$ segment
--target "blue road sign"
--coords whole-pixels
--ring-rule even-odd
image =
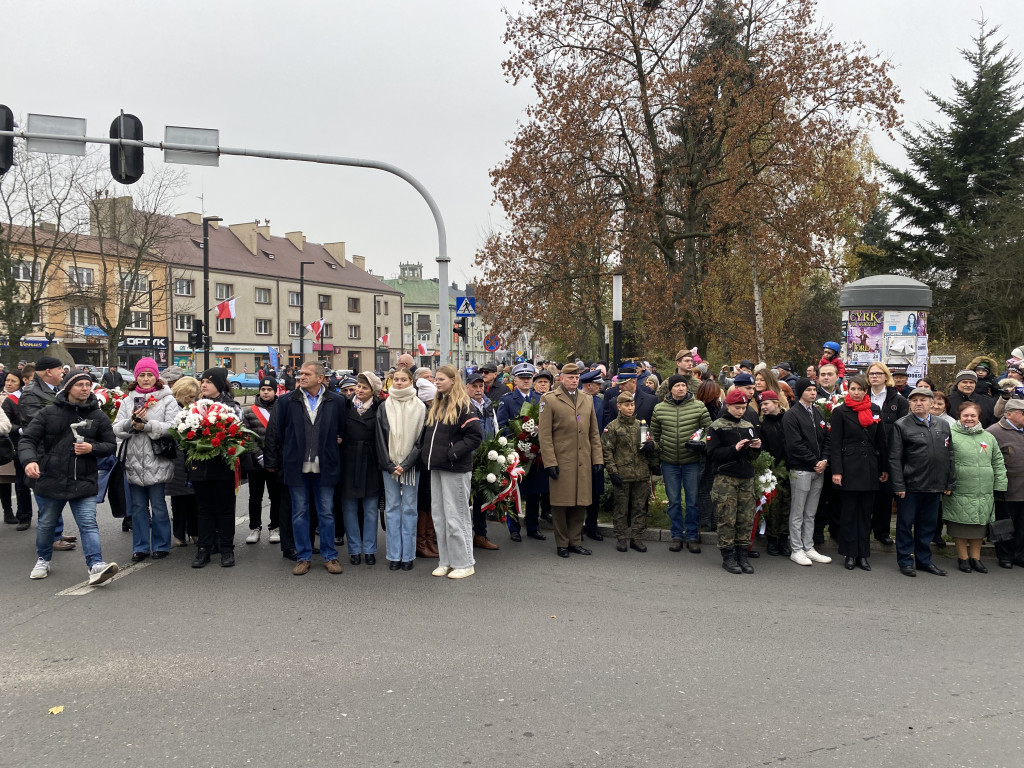
[[[456,297],[456,317],[476,317],[475,304],[475,297],[470,297],[463,296],[459,297]]]

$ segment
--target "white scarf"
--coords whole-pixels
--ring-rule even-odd
[[[416,387],[409,387],[402,389],[390,389],[384,404],[389,426],[389,440],[388,444],[389,460],[396,466],[400,465],[411,453],[417,439],[422,432],[425,420],[426,407],[416,396]],[[413,485],[416,481],[415,468],[411,468],[401,476],[401,482],[406,485]]]

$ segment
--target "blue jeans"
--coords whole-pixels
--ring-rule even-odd
[[[896,536],[897,563],[901,567],[913,567],[916,560],[917,566],[922,567],[932,564],[932,555],[930,545],[935,534],[941,493],[920,493],[908,491],[903,499],[897,498],[897,513]]]
[[[668,502],[667,514],[671,522],[671,534],[673,539],[693,541],[699,539],[699,523],[700,515],[698,503],[701,467],[699,462],[682,465],[673,465],[662,462],[661,466]],[[685,521],[683,515],[683,498],[685,498]]]
[[[410,562],[416,559],[417,498],[418,484],[421,479],[417,473],[417,483],[413,485],[403,485],[387,472],[382,472],[385,493],[386,557],[390,562]]]
[[[71,500],[57,499],[49,499],[36,494],[36,501],[38,508],[38,517],[36,541],[37,556],[49,562],[53,554],[54,528],[60,516],[65,504],[69,505],[79,530],[83,551],[87,566],[91,567],[102,560],[100,538],[96,518],[96,506],[95,495]]]
[[[338,553],[334,546],[335,523],[333,509],[333,497],[334,487],[321,485],[319,473],[302,473],[302,485],[288,485],[292,506],[293,533],[298,561],[312,561],[312,547],[310,541],[310,516],[309,512],[311,499],[315,504],[318,517],[318,527],[320,542],[320,552],[325,562],[336,559]]]
[[[346,534],[348,551],[349,555],[370,554],[375,554],[377,550],[378,496],[374,495],[363,498],[345,498],[341,501]],[[360,537],[360,505],[362,505],[362,533]]]
[[[129,492],[132,510],[131,514],[132,524],[133,552],[149,554],[153,551],[171,551],[171,524],[164,494],[164,483],[158,483],[150,486],[137,486],[129,483]],[[150,508],[152,508],[152,521],[150,515]],[[151,538],[151,521],[152,523],[152,541]]]

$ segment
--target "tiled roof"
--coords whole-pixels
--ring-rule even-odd
[[[404,294],[404,304],[409,305],[416,305],[439,306],[439,287],[437,282],[432,280],[413,280],[397,278],[382,281],[388,285]],[[454,306],[456,301],[449,288],[449,305]]]

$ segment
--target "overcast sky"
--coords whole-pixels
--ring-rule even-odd
[[[488,229],[502,224],[501,212],[493,209],[488,171],[500,162],[531,91],[506,84],[501,71],[503,18],[498,0],[299,0],[289,3],[254,0],[96,1],[88,0],[3,3],[4,61],[0,100],[21,117],[31,112],[86,117],[90,135],[104,135],[120,108],[142,118],[148,138],[161,138],[166,124],[220,129],[221,145],[369,158],[394,163],[419,179],[436,198],[446,222],[452,278],[461,283],[472,278],[472,256]],[[428,209],[410,185],[380,171],[225,157],[218,168],[190,167],[191,190],[177,208],[222,216],[229,223],[270,218],[273,235],[301,229],[312,242],[347,241],[349,255],[362,254],[376,275],[393,276],[402,261],[422,261],[426,276],[436,276],[437,239]],[[904,117],[909,123],[935,117],[922,89],[950,94],[950,73],[968,73],[958,49],[969,45],[981,14],[1000,26],[1010,48],[1024,52],[1024,1],[988,0],[983,4],[958,0],[820,0],[819,15],[841,41],[859,40],[897,65],[894,76],[904,95]],[[883,160],[902,162],[900,147],[879,135],[874,143]],[[159,154],[149,151],[147,168],[159,164]]]

